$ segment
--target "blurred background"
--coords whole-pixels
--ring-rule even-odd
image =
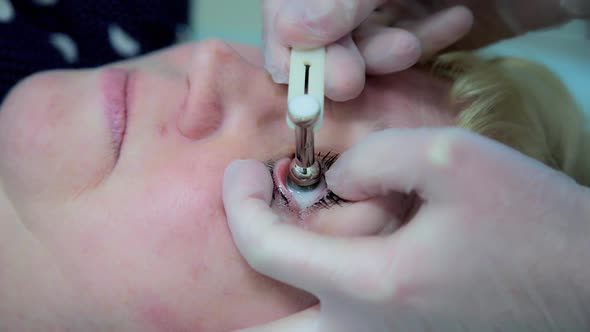
[[[545,64],[558,74],[570,89],[585,111],[590,115],[590,37],[587,22],[575,21],[569,24],[550,30],[532,33],[515,39],[505,41],[491,46],[481,52],[487,55],[513,55],[528,58]],[[191,12],[191,39],[198,40],[214,37],[257,45],[261,45],[261,23],[260,0],[193,0]]]
[[[251,44],[260,45],[262,25],[261,6],[261,0],[192,0],[191,18],[194,39],[199,40],[213,37],[228,40]]]

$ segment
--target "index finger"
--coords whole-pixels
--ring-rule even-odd
[[[533,173],[541,176],[553,170],[509,147],[493,140],[460,128],[423,128],[419,129],[389,129],[373,133],[342,154],[326,174],[326,180],[329,188],[336,194],[345,199],[355,201],[397,192],[408,193],[417,192],[423,200],[441,202],[456,199],[462,200],[468,195],[493,192],[494,186],[502,182],[516,183],[521,179],[533,179]]]
[[[279,9],[274,25],[278,37],[284,45],[301,48],[311,48],[323,46],[337,41],[355,29],[378,7],[387,1],[383,0],[325,0],[319,1],[313,0],[286,1],[284,6]]]
[[[392,255],[386,255],[388,242],[386,238],[381,237],[369,238],[339,238],[324,236],[304,230],[284,220],[270,208],[272,181],[269,173],[262,163],[254,161],[236,161],[227,168],[224,179],[223,198],[229,226],[238,249],[253,269],[266,275],[317,295],[323,292],[330,291],[357,297],[360,292],[364,296],[383,295],[375,289],[374,293],[363,291],[370,276],[381,276],[385,267],[391,265],[383,261]]]

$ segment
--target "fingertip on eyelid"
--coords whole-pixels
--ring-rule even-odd
[[[271,198],[271,191],[267,189],[271,185],[268,174],[263,173],[267,170],[259,166],[261,166],[258,162],[251,160],[237,160],[228,165],[225,171],[223,189],[225,194],[230,201],[252,198],[262,199],[269,202]]]

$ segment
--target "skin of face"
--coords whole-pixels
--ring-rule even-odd
[[[214,40],[177,46],[144,57],[90,70],[45,72],[29,77],[13,89],[0,108],[0,330],[44,330],[125,331],[228,331],[280,318],[315,304],[315,297],[264,277],[248,267],[235,248],[226,221],[221,196],[223,171],[232,159],[278,160],[293,155],[295,134],[286,125],[287,86],[274,84],[262,67],[262,56],[257,48]],[[393,75],[369,79],[361,97],[346,103],[326,103],[324,125],[316,136],[316,151],[340,153],[370,132],[390,127],[452,126],[453,118],[446,109],[449,83],[415,69]],[[275,209],[289,221],[322,233],[345,234],[354,230],[338,228],[338,221],[345,217],[376,221],[360,224],[366,234],[380,232],[377,224],[399,214],[400,207],[377,200],[310,210],[303,217],[276,197]]]

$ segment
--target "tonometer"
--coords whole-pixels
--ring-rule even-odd
[[[288,110],[286,119],[289,127],[295,130],[295,156],[289,167],[288,182],[291,186],[295,185],[299,189],[314,188],[321,180],[321,171],[319,163],[315,158],[314,133],[319,130],[323,122],[324,102],[324,72],[326,51],[324,47],[312,50],[291,50],[290,74],[288,90]]]

